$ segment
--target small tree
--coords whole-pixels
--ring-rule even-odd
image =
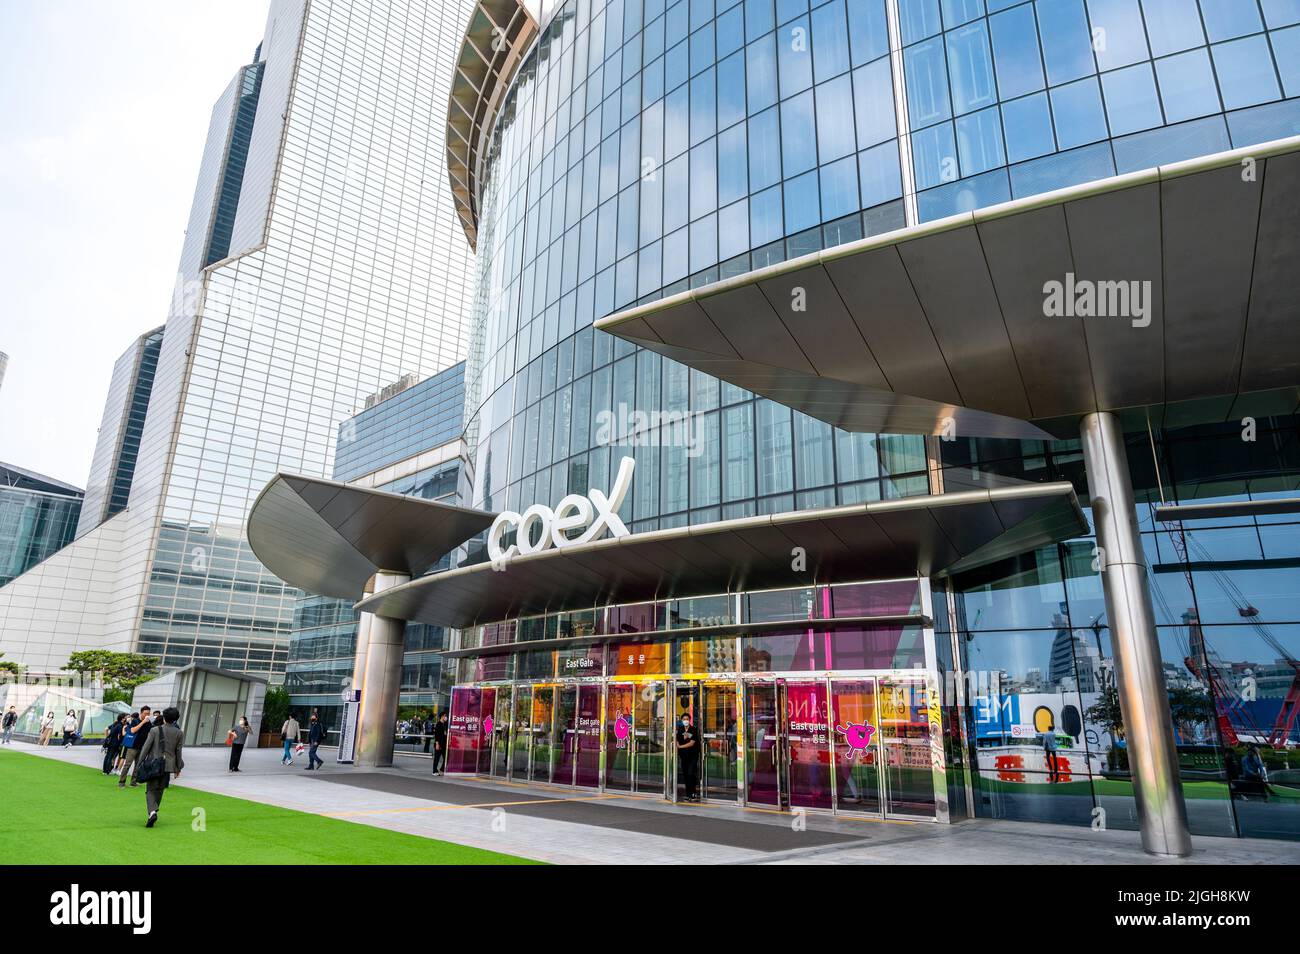
[[[1124,724],[1117,688],[1113,682],[1108,682],[1099,695],[1098,701],[1086,710],[1085,715],[1086,720],[1105,729],[1113,739],[1123,738]],[[1112,745],[1107,752],[1108,765],[1113,770],[1127,767],[1118,746]]]
[[[22,673],[25,667],[22,665],[12,661],[0,659],[0,673],[9,673],[16,677]],[[5,653],[0,653],[0,657],[4,657]]]
[[[159,670],[159,660],[143,654],[114,652],[106,650],[86,650],[72,653],[63,670],[76,672],[84,678],[98,679],[104,687],[104,701],[130,701],[135,687],[156,675]]]
[[[282,686],[269,686],[266,691],[264,699],[261,732],[277,732],[288,718],[290,711],[290,700],[288,691]]]
[[[73,652],[70,656],[68,663],[63,666],[61,670],[74,672],[93,683],[97,680],[102,683],[105,678],[105,673],[117,654],[107,650],[85,650]]]

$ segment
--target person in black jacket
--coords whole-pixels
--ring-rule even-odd
[[[445,766],[448,734],[448,723],[447,714],[444,710],[439,716],[433,728],[433,775],[440,775]]]
[[[305,770],[311,770],[319,765],[323,767],[324,763],[317,753],[318,747],[325,739],[326,730],[317,715],[313,712],[310,718],[308,735],[309,751],[309,763]]]
[[[676,745],[679,762],[679,774],[684,790],[684,802],[698,802],[697,789],[699,783],[701,746],[699,733],[694,727],[689,713],[683,713],[676,734]]]
[[[115,763],[122,744],[122,738],[126,716],[121,714],[106,730],[102,746],[105,752],[102,767],[103,774],[112,776]]]

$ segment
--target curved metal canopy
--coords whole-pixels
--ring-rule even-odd
[[[510,83],[538,33],[538,24],[533,12],[520,0],[478,0],[472,9],[453,75],[447,115],[446,140],[449,177],[455,207],[471,247],[476,247],[479,214],[478,203],[484,157],[485,137],[489,134]]]
[[[454,627],[539,613],[589,608],[606,603],[705,595],[728,591],[956,572],[1087,532],[1087,524],[1070,483],[1062,482],[931,495],[728,521],[636,534],[515,557],[497,568],[483,563],[432,574],[386,590],[357,603],[358,610],[383,616]],[[807,565],[795,565],[796,548],[802,548]]]
[[[361,597],[370,578],[381,569],[414,577],[432,568],[447,553],[491,524],[497,514],[310,477],[279,474],[264,488],[249,513],[247,532],[249,544],[257,558],[282,580],[313,594],[353,600]]]
[[[1300,136],[1021,199],[836,247],[617,313],[596,322],[595,327],[848,430],[1006,437],[1077,436],[1078,417],[1096,411],[1153,410],[1151,420],[1173,426],[1296,411],[1300,396]],[[1128,317],[1048,317],[1048,288],[1052,282],[1115,306],[1130,294]],[[1138,315],[1133,292],[1141,293],[1148,315]]]

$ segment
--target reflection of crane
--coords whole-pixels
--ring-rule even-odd
[[[1229,746],[1240,744],[1230,715],[1235,715],[1241,724],[1248,725],[1256,737],[1275,749],[1284,749],[1300,713],[1300,661],[1290,655],[1283,644],[1258,619],[1260,612],[1222,569],[1210,569],[1210,573],[1236,608],[1240,617],[1246,621],[1263,642],[1293,669],[1292,681],[1267,738],[1245,709],[1242,699],[1235,689],[1219,676],[1215,666],[1210,662],[1199,620],[1193,626],[1190,615],[1183,616],[1188,620],[1189,636],[1185,665],[1194,676],[1209,687],[1216,701],[1217,720],[1224,740]],[[1190,535],[1179,520],[1172,528],[1171,539],[1181,562],[1190,588],[1192,584],[1189,550],[1194,551],[1199,561],[1211,566],[1215,561],[1207,549]],[[1170,610],[1157,588],[1153,588],[1166,614]],[[1201,659],[1207,660],[1202,668]]]

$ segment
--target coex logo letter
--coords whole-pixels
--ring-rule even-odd
[[[61,926],[96,925],[130,925],[136,935],[148,934],[151,929],[151,892],[146,890],[92,891],[82,892],[77,884],[73,884],[69,891],[54,892],[51,896],[50,923]]]
[[[575,494],[565,496],[554,509],[540,504],[529,507],[522,514],[506,511],[499,514],[489,531],[487,542],[489,559],[495,564],[511,559],[516,554],[529,555],[552,547],[561,548],[594,540],[607,530],[614,537],[626,536],[629,532],[617,513],[625,498],[631,483],[635,462],[632,457],[623,457],[614,483],[608,495],[593,487],[586,497]],[[512,528],[516,530],[516,543],[503,550],[501,546],[502,536]],[[566,531],[586,528],[578,537],[570,539]],[[536,523],[540,531],[539,538],[533,541],[533,528]]]

